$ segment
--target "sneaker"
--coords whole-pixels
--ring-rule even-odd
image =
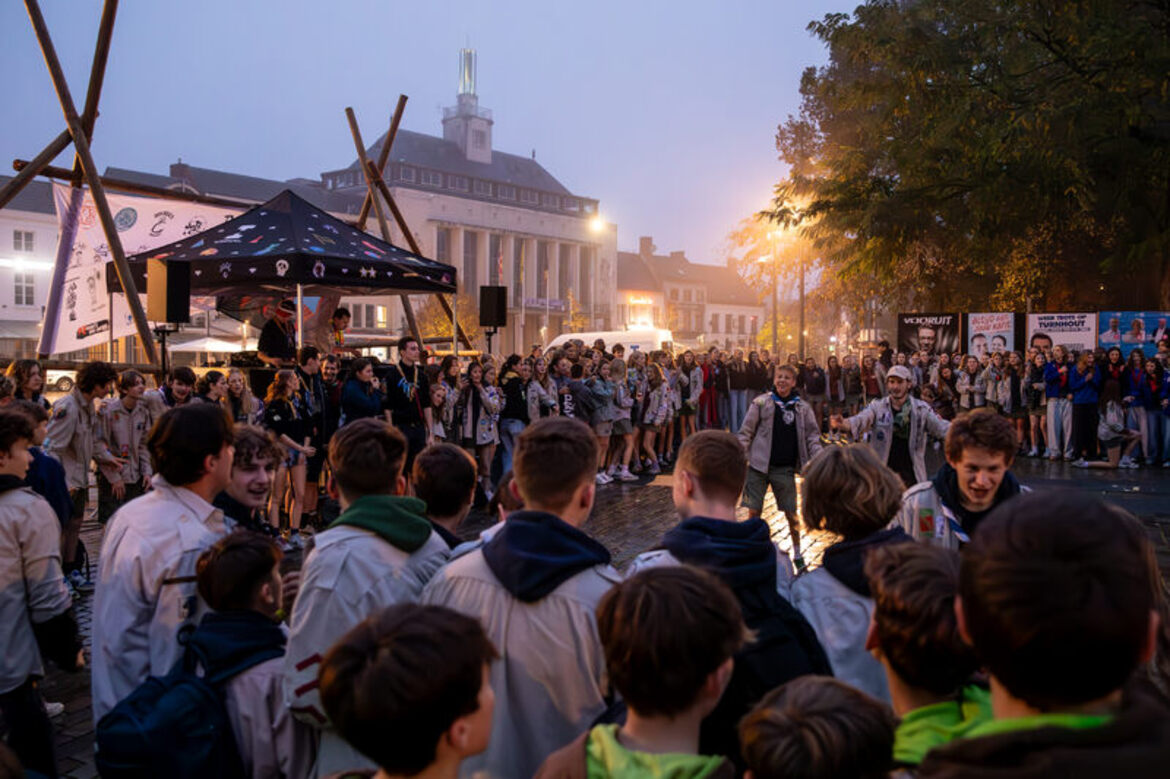
[[[633,482],[638,480],[638,477],[631,473],[628,468],[624,468],[617,474],[617,478],[621,481],[626,482]]]
[[[1089,466],[1086,460],[1082,458],[1076,460],[1072,462],[1072,467],[1083,468],[1088,468]]]
[[[1141,465],[1136,461],[1132,459],[1129,459],[1125,462],[1119,464],[1123,467],[1130,469],[1140,469]]]
[[[661,465],[656,461],[650,464],[649,469],[649,474],[654,475],[659,475],[661,472]],[[1169,463],[1167,467],[1170,467]]]
[[[94,591],[94,583],[83,574],[79,569],[75,569],[68,574],[68,578],[77,593],[81,595],[90,594]]]
[[[605,474],[612,479],[620,470],[620,465],[616,464],[612,464],[606,469]]]
[[[1072,455],[1068,454],[1065,454],[1063,458],[1066,461],[1074,461],[1078,459]]]
[[[603,472],[598,472],[596,475],[596,483],[599,485],[604,485],[610,483],[611,479]]]
[[[58,702],[54,702],[44,701],[45,711],[50,718],[55,718],[62,715],[65,710],[65,704]]]
[[[1030,457],[1035,457],[1039,456],[1038,450],[1035,448],[1033,448],[1028,451],[1027,456]]]

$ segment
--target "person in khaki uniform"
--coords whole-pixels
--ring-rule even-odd
[[[120,505],[142,495],[149,487],[153,471],[146,442],[151,420],[149,411],[142,399],[146,389],[144,377],[138,371],[128,370],[121,375],[118,384],[119,398],[104,402],[98,415],[98,431],[94,454],[98,464],[98,521],[104,525]]]
[[[796,515],[796,497],[795,474],[822,449],[819,427],[811,407],[796,391],[796,369],[790,364],[778,365],[774,373],[774,388],[772,392],[755,398],[750,405],[744,422],[737,435],[747,454],[749,467],[742,503],[752,517],[760,517],[767,489],[771,487],[777,508],[784,511],[789,524],[793,546],[793,562],[799,568],[803,567],[800,545],[799,525]]]
[[[95,399],[109,394],[112,385],[118,378],[116,371],[108,363],[96,361],[84,365],[77,373],[75,385],[69,394],[54,402],[44,449],[64,466],[73,508],[70,520],[62,531],[62,553],[63,567],[69,580],[78,592],[93,592],[93,583],[78,569],[77,550],[80,530],[86,507],[90,463],[94,453],[94,441],[97,418],[94,408]]]

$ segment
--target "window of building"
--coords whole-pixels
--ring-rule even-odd
[[[497,196],[501,199],[514,201],[516,198],[516,190],[515,186],[499,184],[497,187]]]
[[[525,293],[524,286],[525,239],[516,236],[513,240],[512,275],[512,305],[518,308],[521,304],[521,299]]]
[[[436,233],[436,246],[435,259],[441,262],[450,264],[451,260],[451,249],[450,245],[451,239],[451,232],[450,228],[444,227],[438,227]]]
[[[485,130],[475,129],[472,132],[472,140],[473,148],[480,149],[486,148],[487,144],[487,135]]]
[[[354,305],[350,306],[346,306],[351,309],[351,327],[359,329],[363,328],[363,307],[360,305]]]
[[[696,301],[702,303],[704,299],[704,294],[703,290],[699,289],[695,292],[696,296]]]
[[[421,173],[420,180],[423,185],[438,187],[442,186],[443,180],[442,174],[436,171],[426,170],[422,170]]]
[[[33,252],[35,248],[34,243],[34,233],[30,231],[14,230],[13,237],[13,247],[15,251]]]
[[[733,333],[733,315],[729,314],[725,314],[725,333]]]
[[[540,199],[541,205],[545,207],[555,208],[559,206],[559,200],[558,196],[548,193],[542,193]]]
[[[376,306],[375,310],[376,316],[376,327],[384,330],[387,326],[387,315],[388,311],[386,306]]]
[[[463,288],[466,293],[475,294],[479,286],[478,275],[478,256],[479,232],[468,230],[464,232],[463,263]]]
[[[683,302],[691,302],[692,298],[692,291],[689,289],[685,289],[683,292]]]
[[[752,316],[750,320],[750,333],[753,337],[757,334],[758,330],[758,325],[757,316]]]
[[[34,274],[30,273],[15,272],[14,275],[14,303],[18,306],[30,306],[34,305]]]
[[[567,244],[560,244],[558,248],[558,298],[563,300],[567,298],[569,291],[571,275],[571,270],[570,266],[571,258],[571,246]],[[574,291],[574,295],[579,303],[581,302],[581,297],[578,291]]]
[[[476,179],[474,182],[474,193],[483,196],[492,196],[492,186],[491,182]]]
[[[742,334],[745,332],[745,322],[746,318],[745,315],[738,315],[738,326],[737,333]]]
[[[719,319],[717,314],[712,314],[710,320],[710,332],[713,334],[717,334],[719,331]]]
[[[398,176],[399,180],[406,182],[414,182],[416,179],[416,170],[414,167],[406,165],[402,165],[399,167]]]
[[[521,202],[534,204],[539,202],[539,198],[538,193],[532,190],[524,189],[520,189],[520,198]]]
[[[364,304],[365,314],[365,324],[366,328],[375,328],[377,320],[376,313],[376,306],[371,304]]]
[[[678,288],[670,288],[670,300],[674,301],[678,301]]]
[[[579,210],[579,202],[576,198],[564,197],[562,200],[562,208],[567,211],[576,212]]]
[[[582,209],[583,213],[588,214],[592,214],[596,212],[597,208],[597,203],[590,201],[584,201]]]
[[[544,241],[537,241],[537,276],[536,283],[539,297],[544,298],[549,298],[550,251],[550,242]]]
[[[447,184],[448,189],[465,192],[469,190],[469,181],[467,177],[462,176],[448,175]]]
[[[494,233],[489,235],[489,246],[488,267],[489,285],[499,285],[504,277],[503,235]]]
[[[593,277],[592,278],[593,264],[593,252],[592,248],[582,246],[579,250],[579,280],[580,300],[584,303],[590,303],[592,299]]]

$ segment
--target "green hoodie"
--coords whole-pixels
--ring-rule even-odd
[[[350,526],[361,528],[374,533],[395,547],[407,553],[413,553],[424,545],[432,532],[432,526],[425,516],[426,504],[418,498],[405,496],[381,495],[368,495],[355,500],[329,527]]]
[[[1052,712],[1023,717],[1000,719],[984,723],[976,727],[966,734],[966,738],[975,738],[1025,730],[1031,730],[1049,727],[1061,727],[1073,730],[1084,730],[1101,727],[1111,723],[1115,717],[1108,714],[1098,715]]]
[[[942,702],[917,708],[905,714],[895,732],[894,750],[893,754],[896,762],[902,765],[918,765],[930,750],[959,738],[967,737],[972,729],[991,721],[993,717],[989,691],[973,685],[961,689],[956,700]]]
[[[586,765],[588,779],[609,779],[613,777],[659,779],[705,779],[718,776],[731,775],[730,768],[723,757],[672,753],[666,754],[656,754],[629,750],[619,743],[617,737],[617,725],[601,725],[592,729],[586,745]]]

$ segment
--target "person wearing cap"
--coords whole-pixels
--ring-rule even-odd
[[[907,366],[895,365],[889,369],[886,378],[887,396],[873,401],[856,415],[844,420],[839,414],[831,418],[831,429],[845,432],[855,439],[867,432],[872,432],[870,444],[880,459],[902,478],[904,484],[908,487],[926,480],[925,450],[928,438],[944,441],[949,425],[925,402],[910,395],[914,375]]]
[[[275,368],[295,367],[296,359],[296,304],[291,300],[281,300],[274,314],[265,324],[261,331],[257,346],[259,359]]]

